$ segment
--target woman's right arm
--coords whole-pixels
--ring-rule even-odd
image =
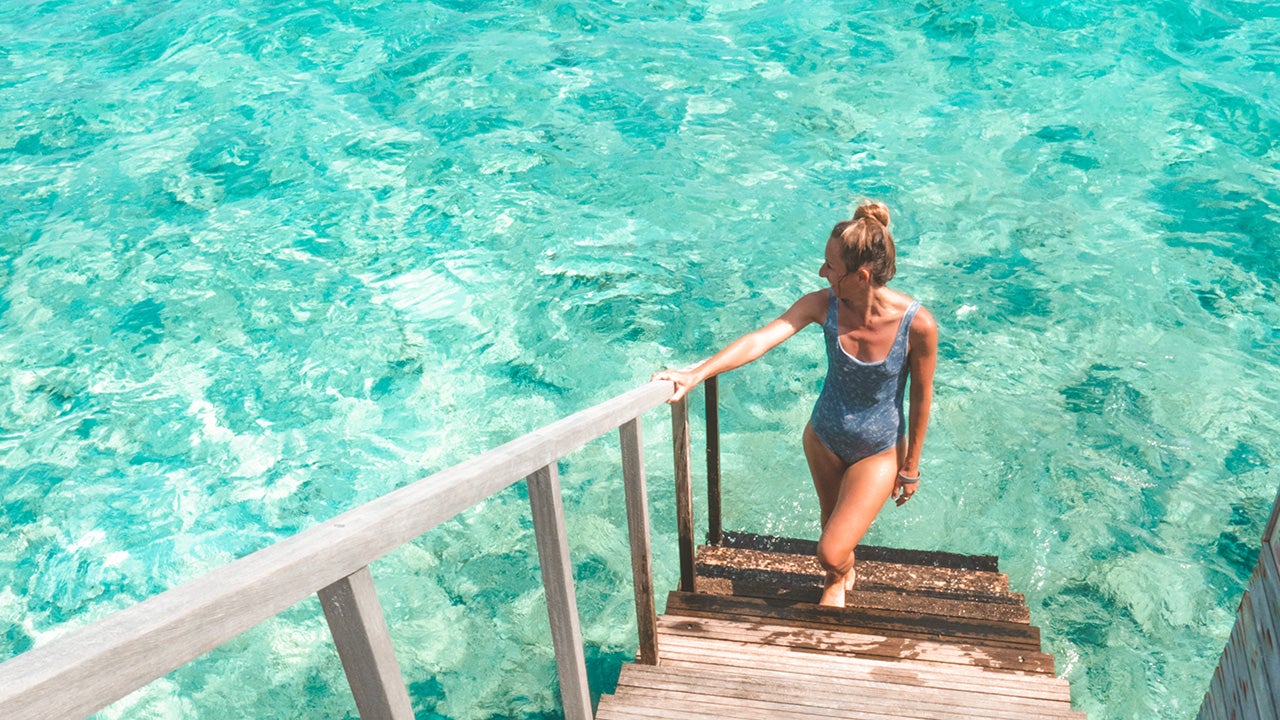
[[[829,290],[821,290],[804,295],[779,317],[762,328],[742,336],[708,359],[696,366],[687,370],[665,370],[654,374],[651,380],[669,380],[675,382],[675,393],[668,402],[676,402],[682,399],[689,391],[708,378],[742,366],[760,357],[795,334],[810,323],[823,322],[827,310]]]

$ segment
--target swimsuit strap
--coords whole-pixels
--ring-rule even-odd
[[[911,323],[921,306],[918,301],[913,301],[906,310],[898,328],[893,347],[890,352],[891,356],[896,350],[901,342],[905,353]]]

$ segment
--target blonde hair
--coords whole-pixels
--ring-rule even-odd
[[[852,219],[839,222],[833,228],[830,237],[840,241],[840,256],[848,272],[853,272],[863,267],[868,267],[873,283],[884,286],[896,274],[895,249],[893,240],[888,228],[890,216],[887,206],[880,202],[868,201],[857,208]]]

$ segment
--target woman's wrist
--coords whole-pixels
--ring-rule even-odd
[[[914,470],[908,470],[904,468],[897,473],[898,481],[904,484],[911,484],[919,482],[921,478],[921,474],[918,468]]]

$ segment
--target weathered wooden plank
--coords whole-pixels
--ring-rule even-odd
[[[1242,628],[1243,654],[1236,666],[1246,674],[1251,690],[1258,707],[1258,715],[1265,720],[1274,720],[1280,717],[1280,709],[1277,705],[1268,676],[1252,612],[1251,592],[1246,590],[1246,595],[1241,605],[1237,622]],[[1254,590],[1261,591],[1260,586]]]
[[[1226,693],[1229,709],[1233,709],[1242,720],[1259,720],[1258,707],[1249,684],[1247,674],[1240,666],[1240,661],[1243,654],[1242,645],[1243,628],[1241,622],[1236,621],[1223,654],[1224,676],[1226,683]]]
[[[680,591],[693,592],[695,588],[694,561],[694,542],[690,440],[687,397],[671,404],[671,408],[678,546],[680,562]]]
[[[564,712],[567,720],[592,720],[592,710],[574,586],[565,528],[561,493],[556,466],[553,462],[530,475],[527,482],[540,567],[544,586]]]
[[[1256,642],[1261,654],[1268,686],[1272,691],[1273,698],[1278,698],[1275,703],[1280,711],[1280,602],[1272,603],[1270,598],[1280,598],[1280,584],[1270,570],[1267,562],[1259,562],[1250,591],[1245,594],[1250,606],[1249,617],[1252,623]]]
[[[793,626],[826,629],[845,629],[849,631],[933,640],[950,639],[954,641],[1027,650],[1037,652],[1041,650],[1039,628],[1029,624],[928,615],[875,608],[828,608],[771,599],[705,594],[691,594],[674,591],[667,596],[667,613],[692,617],[716,617],[747,622],[769,621]]]
[[[718,376],[712,376],[704,382],[706,429],[706,460],[708,491],[708,542],[714,545],[721,543],[723,534],[721,520],[721,466],[718,398]]]
[[[719,717],[731,717],[737,720],[770,720],[774,718],[787,718],[791,720],[823,720],[821,712],[815,709],[788,705],[783,703],[771,703],[739,698],[729,698],[715,695],[693,694],[676,691],[666,691],[644,687],[620,687],[617,692],[618,699],[635,706],[660,708],[670,713],[667,717],[676,718],[683,717],[685,708],[703,711],[714,710]],[[848,718],[846,714],[841,713],[827,716],[835,718]]]
[[[650,665],[657,664],[657,630],[650,541],[650,527],[643,452],[642,430],[639,417],[626,423],[619,430],[620,436],[627,518],[639,641],[639,662]]]
[[[995,597],[997,602],[1018,601],[1010,592],[1008,578],[1003,573],[886,562],[859,558],[857,562],[859,587],[911,592],[929,592],[947,595],[960,595],[968,598]],[[711,577],[724,577],[726,572],[756,570],[795,575],[797,579],[809,578],[820,586],[825,574],[815,556],[740,548],[702,546],[697,549],[697,573]]]
[[[680,635],[742,641],[827,652],[897,659],[912,658],[974,666],[1053,674],[1053,657],[1047,654],[994,648],[983,648],[884,636],[770,625],[759,623],[745,624],[706,618],[692,618],[667,615],[659,619],[659,636]]]
[[[407,486],[96,623],[79,628],[0,665],[0,717],[59,719],[84,717],[229,640],[375,560],[525,476],[666,401],[672,395],[672,382],[656,381],[534,431],[496,449]]]
[[[1277,495],[1273,503],[1272,510],[1263,532],[1262,540],[1264,544],[1280,542],[1280,535],[1278,535],[1280,526],[1280,490],[1278,490]]]
[[[866,560],[900,564],[913,564],[931,567],[941,567],[999,573],[998,558],[987,555],[966,555],[948,552],[915,550],[866,545],[859,545],[856,552],[859,561]],[[724,547],[743,548],[804,555],[816,555],[816,540],[773,537],[741,532],[725,532],[723,538]]]
[[[414,716],[407,690],[396,658],[385,619],[368,566],[318,591],[322,608],[350,686],[360,717],[364,720],[411,720]]]
[[[1268,597],[1272,607],[1280,611],[1280,593],[1273,593],[1272,590],[1280,590],[1280,540],[1264,543],[1264,548],[1261,554],[1261,562],[1265,563],[1267,574],[1269,578],[1268,591]]]
[[[1221,663],[1218,664],[1212,677],[1210,687],[1210,701],[1215,717],[1227,720],[1229,716],[1224,698],[1224,675]]]
[[[1017,720],[1037,715],[1060,716],[1071,713],[1069,703],[991,695],[983,692],[929,687],[927,683],[857,678],[819,678],[799,676],[790,673],[738,671],[731,669],[647,668],[625,667],[619,679],[617,692],[620,696],[626,688],[642,687],[687,693],[769,701],[794,706],[827,710],[831,716],[846,708],[856,706],[869,711],[890,712],[893,707],[884,707],[885,701],[895,707],[905,705],[916,711],[931,711],[944,715],[954,715],[958,709],[980,712],[983,718],[1007,718]]]
[[[888,590],[865,590],[856,588],[845,595],[846,608],[905,611],[925,615],[1029,624],[1030,617],[1028,608],[1020,595],[1011,595],[998,603],[990,598],[976,599],[958,599],[954,597],[938,597],[923,593],[899,592]],[[714,594],[776,599],[797,602],[816,603],[820,597],[820,588],[810,585],[779,585],[778,580],[770,578],[734,579],[699,577],[699,591]]]
[[[838,712],[825,713],[815,709],[760,701],[659,691],[646,688],[630,689],[618,695],[620,699],[634,706],[660,708],[663,713],[658,717],[683,718],[689,712],[714,712],[714,717],[738,720],[773,720],[778,717],[790,720],[824,720],[829,717],[838,720],[896,720],[902,717],[900,713],[887,714],[859,706]]]
[[[897,687],[855,697],[848,696],[841,702],[833,702],[830,696],[815,694],[803,699],[783,686],[771,688],[744,688],[729,679],[721,679],[715,686],[704,682],[697,684],[673,682],[672,687],[666,688],[630,685],[618,687],[617,700],[638,706],[659,707],[674,713],[668,717],[682,717],[678,712],[685,708],[718,709],[721,717],[767,720],[773,718],[860,720],[866,718],[916,718],[924,720],[951,720],[955,718],[1021,720],[1032,718],[1059,719],[1083,717],[1077,713],[1029,710],[1018,713],[1008,713],[960,705],[942,705],[920,701],[912,688]]]
[[[705,669],[761,677],[761,683],[783,682],[774,676],[779,673],[789,677],[838,683],[855,681],[896,683],[906,686],[927,686],[932,688],[985,694],[996,697],[1069,703],[1070,691],[1065,681],[1039,676],[1010,676],[991,678],[955,671],[949,666],[921,662],[903,663],[850,658],[853,662],[831,663],[811,663],[792,657],[781,656],[757,657],[749,652],[737,655],[718,655],[702,647],[687,647],[677,644],[663,652],[661,667]],[[1051,684],[1040,680],[1055,680]]]
[[[725,720],[729,718],[736,720],[769,720],[764,718],[743,715],[739,712],[733,711],[726,715],[725,708],[700,705],[695,702],[672,700],[656,704],[651,698],[639,703],[625,698],[610,705],[607,710],[607,717],[619,720],[649,720],[655,718],[670,720]],[[818,720],[817,718],[805,717],[797,718],[791,715],[779,714],[771,717],[781,720]],[[867,716],[858,720],[892,720],[879,716]]]
[[[719,656],[721,664],[731,664],[735,656],[752,656],[764,667],[771,662],[798,663],[817,663],[853,660],[874,663],[883,668],[887,664],[894,668],[923,672],[946,672],[959,677],[979,677],[986,681],[1019,684],[1026,678],[1038,678],[1048,682],[1059,682],[1056,677],[1048,674],[936,660],[928,657],[898,658],[885,656],[824,652],[811,647],[799,647],[777,644],[764,644],[746,639],[709,638],[704,636],[671,634],[660,630],[664,647],[671,646],[673,653],[695,651],[708,653],[708,659]],[[669,657],[664,649],[659,658]]]
[[[927,684],[932,687],[985,692],[993,695],[1069,702],[1069,689],[1065,681],[1050,676],[1007,673],[995,671],[982,672],[980,668],[915,660],[890,661],[844,656],[816,655],[783,649],[710,641],[692,638],[672,638],[664,645],[660,667],[702,667],[741,673],[783,671],[799,677],[832,678],[838,681],[848,677],[913,685]]]

